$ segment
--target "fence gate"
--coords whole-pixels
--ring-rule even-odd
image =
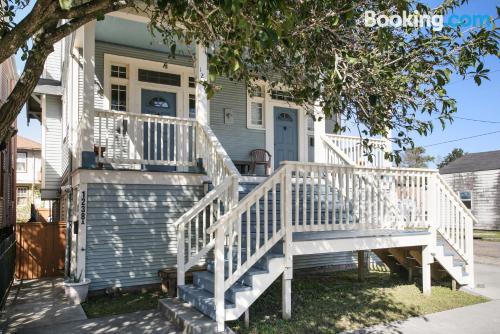
[[[20,223],[16,224],[17,255],[16,264],[16,279],[30,279],[47,277],[62,276],[64,272],[65,241],[66,226],[65,222],[53,223],[44,223],[37,222],[33,223]]]

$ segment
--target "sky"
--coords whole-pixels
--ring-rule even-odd
[[[433,133],[425,137],[418,136],[414,138],[416,145],[425,147],[428,154],[441,159],[455,148],[460,148],[469,153],[496,150],[500,150],[500,60],[490,56],[486,62],[486,68],[491,69],[490,81],[484,80],[480,87],[476,85],[471,78],[465,80],[455,75],[447,86],[449,94],[457,100],[458,111],[455,115],[461,118],[457,118],[443,130],[437,122]],[[472,0],[467,4],[459,9],[455,14],[483,14],[496,16],[496,6],[500,6],[500,0]],[[18,118],[19,135],[21,135],[41,142],[41,128],[39,122],[33,119],[27,127],[26,114],[24,110]],[[496,131],[496,133],[449,143],[439,144],[448,141],[490,133]],[[19,72],[23,69],[23,63],[19,55],[15,58]],[[485,121],[483,122],[461,119],[466,118]],[[434,4],[437,1],[429,1]]]

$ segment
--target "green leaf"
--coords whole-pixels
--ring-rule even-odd
[[[68,10],[72,7],[73,3],[73,0],[59,0],[60,7],[64,10]]]

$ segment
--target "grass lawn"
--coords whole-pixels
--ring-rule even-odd
[[[82,306],[87,315],[88,318],[93,318],[133,312],[143,310],[153,309],[157,307],[158,300],[166,296],[160,291],[149,291],[147,292],[131,292],[121,293],[114,296],[108,295],[103,295],[91,297],[88,298],[87,302],[83,303]]]
[[[500,242],[500,231],[477,230],[476,230],[474,230],[474,238],[488,241],[495,241]]]
[[[250,309],[250,328],[245,328],[242,322],[233,322],[229,325],[239,333],[265,334],[270,333],[337,333],[348,330],[354,330],[381,323],[401,320],[411,317],[484,302],[488,299],[453,290],[446,286],[433,286],[431,297],[424,297],[416,284],[408,284],[386,273],[369,273],[364,283],[357,282],[357,272],[315,273],[308,275],[295,275],[292,284],[292,320],[287,321],[281,320],[281,279],[277,280]]]

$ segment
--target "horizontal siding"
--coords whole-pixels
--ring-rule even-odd
[[[230,156],[234,160],[249,160],[249,152],[254,149],[259,148],[265,148],[265,131],[250,129],[247,128],[247,92],[245,83],[231,81],[225,78],[218,78],[216,84],[220,86],[221,90],[210,100],[210,126]],[[224,124],[224,108],[232,108],[233,116],[233,124]]]
[[[62,49],[63,39],[54,44],[54,50],[47,58],[42,76],[42,78],[46,79],[50,79],[54,80],[61,81],[62,62],[62,58],[63,48]]]
[[[46,100],[45,120],[44,129],[45,133],[44,150],[44,159],[43,163],[44,173],[44,189],[59,189],[61,184],[62,170],[62,140],[61,107],[61,103],[60,98],[53,96],[47,95]]]
[[[446,174],[442,175],[444,178],[456,192],[463,191],[472,191],[472,212],[478,221],[474,228],[483,229],[500,229],[500,170],[491,170],[489,171],[482,171],[462,173]]]
[[[87,195],[88,205],[87,228],[86,274],[92,281],[90,289],[97,290],[112,287],[122,287],[147,284],[158,283],[157,271],[162,268],[176,264],[176,237],[173,225],[177,219],[203,197],[203,186],[131,185],[89,184]]]

